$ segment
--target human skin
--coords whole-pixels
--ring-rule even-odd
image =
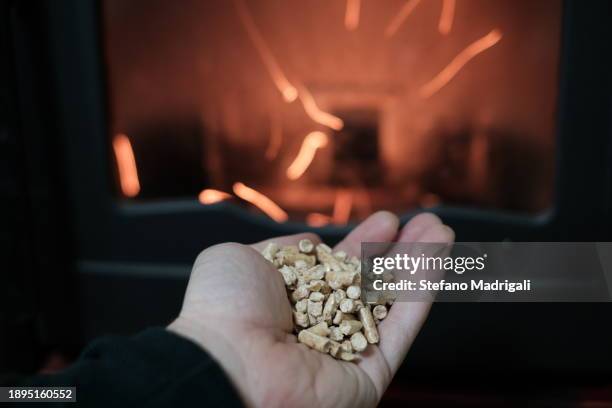
[[[396,302],[379,326],[380,342],[377,346],[369,346],[356,363],[340,361],[298,343],[293,328],[291,308],[282,277],[273,265],[258,253],[269,242],[276,242],[282,245],[295,245],[305,237],[316,243],[321,242],[319,236],[309,233],[276,238],[249,246],[233,243],[222,244],[208,248],[199,255],[194,265],[179,317],[168,326],[169,330],[193,341],[207,351],[221,366],[230,378],[246,405],[271,407],[290,406],[354,407],[358,406],[371,407],[377,404],[400,366],[427,316],[432,305],[428,302]],[[372,215],[353,230],[334,248],[359,257],[361,242],[429,242],[450,244],[455,240],[453,231],[432,214],[422,214],[415,217],[400,230],[398,217],[388,212],[379,212]]]

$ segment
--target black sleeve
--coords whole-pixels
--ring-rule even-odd
[[[242,406],[238,394],[218,364],[200,348],[190,341],[161,328],[154,328],[145,331],[133,337],[109,337],[100,339],[91,344],[74,364],[62,372],[52,375],[40,375],[12,385],[27,386],[76,386],[77,404],[65,403],[66,407],[82,406],[93,407],[165,407]],[[23,407],[24,403],[19,403],[15,406]]]

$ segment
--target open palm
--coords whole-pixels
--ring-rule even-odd
[[[388,316],[379,326],[381,340],[378,346],[368,347],[357,362],[344,362],[310,349],[298,343],[293,331],[291,308],[282,278],[275,268],[258,253],[269,241],[273,241],[283,245],[296,245],[300,239],[307,238],[316,243],[321,241],[315,234],[304,234],[280,237],[250,246],[231,243],[214,246],[202,252],[195,262],[180,316],[168,328],[193,340],[207,350],[223,367],[248,405],[259,406],[374,406],[379,400],[405,356],[427,315],[430,307],[429,303],[396,303],[391,309]],[[399,220],[391,213],[381,212],[373,215],[353,230],[335,249],[344,251],[351,255],[359,255],[361,242],[429,242],[450,243],[454,238],[453,232],[432,214],[422,214],[413,219],[398,233]]]

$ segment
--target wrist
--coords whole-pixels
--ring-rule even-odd
[[[167,330],[191,341],[207,352],[219,365],[224,371],[233,384],[243,400],[250,406],[247,390],[247,371],[239,349],[232,340],[235,336],[205,327],[194,320],[184,316],[180,316],[167,326]]]

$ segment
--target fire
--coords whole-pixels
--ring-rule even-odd
[[[312,95],[306,87],[302,86],[300,89],[299,96],[305,111],[308,116],[315,122],[328,127],[334,130],[341,130],[344,125],[343,120],[327,112],[322,111],[316,103]]]
[[[427,83],[420,88],[419,92],[422,98],[428,98],[445,86],[461,69],[466,64],[473,58],[498,43],[502,37],[501,30],[493,29],[490,33],[471,44],[458,54],[440,73]]]
[[[240,182],[238,182],[233,184],[233,190],[236,195],[246,201],[247,201],[257,207],[275,221],[280,222],[286,222],[288,218],[288,214],[269,198],[264,195]]]
[[[360,14],[361,0],[347,0],[346,6],[345,21],[345,28],[349,31],[353,31],[357,29],[359,24]]]
[[[392,37],[398,30],[407,18],[413,11],[416,7],[419,4],[420,0],[408,0],[404,5],[391,21],[387,27],[385,31],[385,37]]]
[[[335,201],[332,216],[316,212],[310,213],[307,215],[306,220],[307,225],[314,227],[321,227],[332,223],[338,225],[346,225],[348,222],[352,208],[353,196],[351,192],[346,190],[338,190]]]
[[[219,190],[211,189],[205,189],[198,195],[199,202],[203,204],[212,204],[231,198],[231,194]]]
[[[275,85],[287,103],[295,101],[298,96],[298,91],[289,81],[283,72],[265,41],[246,5],[243,0],[234,0],[240,19],[252,42],[259,54]]]
[[[328,143],[328,136],[324,133],[319,131],[315,131],[310,133],[305,137],[297,156],[287,169],[286,174],[290,180],[295,180],[302,176],[305,171],[307,170],[314,158],[317,149],[325,147]]]
[[[337,193],[334,205],[333,213],[332,217],[334,224],[342,225],[347,224],[349,219],[352,206],[352,202],[353,198],[351,192],[344,190],[339,190]]]
[[[282,143],[283,135],[282,123],[281,121],[280,114],[276,113],[270,113],[270,136],[269,143],[266,150],[265,154],[266,160],[273,160],[277,157]]]
[[[443,0],[442,10],[438,26],[438,29],[441,34],[445,35],[449,34],[452,28],[454,17],[455,10],[456,0]]]
[[[308,226],[315,227],[321,227],[330,224],[332,221],[332,217],[329,216],[324,214],[313,212],[314,213],[309,213],[306,218],[306,222]]]
[[[121,189],[124,195],[128,197],[134,197],[138,195],[140,191],[140,186],[136,162],[133,150],[129,138],[124,134],[117,134],[113,141],[113,147],[117,163]]]

